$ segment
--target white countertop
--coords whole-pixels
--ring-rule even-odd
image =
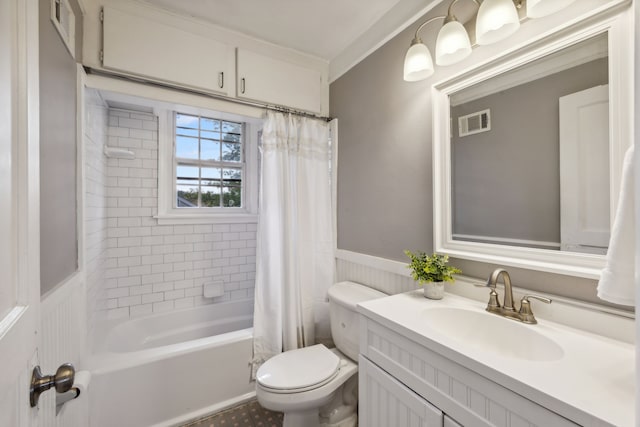
[[[453,307],[475,311],[498,317],[485,311],[486,304],[447,293],[442,300],[431,300],[424,298],[422,289],[362,303],[358,306],[359,312],[406,337],[549,409],[581,425],[592,426],[610,425],[617,426],[635,426],[635,347],[630,344],[541,319],[537,325],[521,325],[526,328],[532,328],[561,346],[564,355],[556,360],[547,361],[527,360],[506,356],[494,351],[489,351],[446,335],[428,324],[423,313],[431,308]],[[519,336],[499,337],[513,346],[518,346]],[[499,319],[505,322],[515,322],[508,319]]]

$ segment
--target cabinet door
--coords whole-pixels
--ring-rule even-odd
[[[320,112],[322,87],[321,75],[319,71],[272,58],[239,48],[237,52],[237,97],[260,101],[272,104],[286,106],[296,109],[314,112]]]
[[[359,425],[369,427],[441,427],[443,423],[443,413],[411,390],[393,378],[364,357],[360,355],[359,362]]]
[[[223,43],[168,25],[139,16],[126,13],[110,7],[104,7],[103,40],[103,67],[179,86],[190,87],[223,94],[227,94],[228,79],[227,66],[233,55],[233,49]]]

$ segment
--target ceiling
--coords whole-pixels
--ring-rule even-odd
[[[142,0],[147,3],[180,14],[192,16],[275,44],[302,52],[330,61],[334,59],[365,34],[371,31],[376,24],[386,23],[388,27],[388,15],[402,15],[399,20],[406,20],[408,13],[399,14],[398,10],[410,10],[412,14],[432,1],[399,0],[209,0]],[[394,24],[401,25],[403,21]]]

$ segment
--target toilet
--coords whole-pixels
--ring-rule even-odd
[[[328,292],[331,330],[336,349],[330,349],[321,344],[285,352],[271,358],[258,369],[256,377],[256,394],[258,402],[265,408],[284,413],[283,427],[355,427],[357,423],[357,363],[359,351],[359,316],[356,309],[356,303],[387,296],[386,294],[353,282],[340,282],[331,286]]]

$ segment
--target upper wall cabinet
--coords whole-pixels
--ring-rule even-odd
[[[322,77],[319,71],[272,58],[243,49],[237,48],[237,97],[291,107],[296,109],[319,113],[321,111]]]
[[[102,64],[104,68],[181,86],[185,86],[223,94],[229,94],[228,87],[232,85],[228,68],[229,55],[233,56],[233,48],[221,42],[165,24],[150,20],[141,16],[131,14],[109,7],[104,7],[103,28],[103,57]]]

